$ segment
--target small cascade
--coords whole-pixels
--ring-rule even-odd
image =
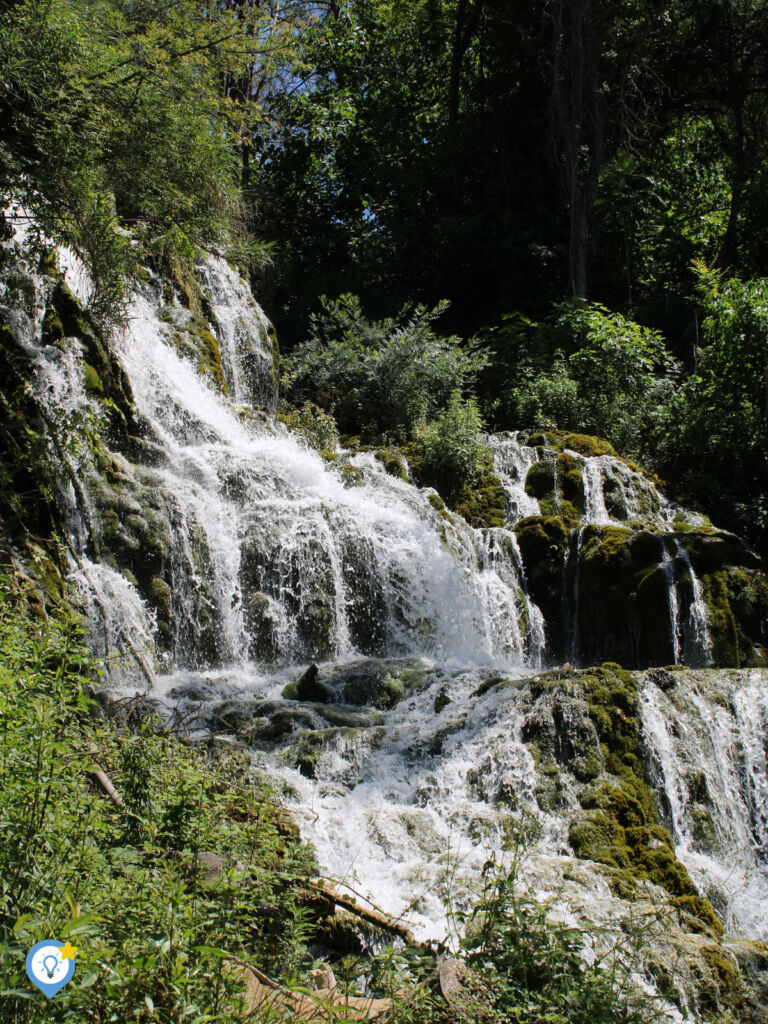
[[[674,540],[678,556],[682,561],[691,586],[692,594],[683,628],[683,659],[686,664],[696,667],[705,667],[712,664],[712,645],[708,625],[708,614],[701,583],[694,572],[688,552],[676,536]]]
[[[667,582],[670,624],[674,664],[684,663],[697,667],[705,667],[712,664],[712,645],[707,622],[707,611],[701,584],[694,571],[688,554],[678,537],[673,534],[666,538],[660,538],[662,546],[662,566]],[[690,586],[690,595],[680,593],[684,583]]]
[[[238,405],[254,405],[274,409],[277,399],[275,386],[272,377],[272,351],[271,346],[272,328],[264,313],[254,300],[249,287],[240,275],[221,257],[208,256],[197,265],[200,281],[210,304],[232,401]]]
[[[765,675],[756,670],[746,681],[743,674],[720,669],[699,674],[694,670],[670,673],[671,689],[664,693],[648,675],[641,689],[642,722],[651,775],[661,796],[663,815],[676,843],[678,857],[683,861],[700,891],[709,898],[731,934],[762,938],[768,931],[768,771],[766,740],[768,733],[768,690]]]
[[[136,590],[125,577],[102,563],[94,562],[84,556],[78,559],[77,567],[69,576],[80,599],[89,628],[92,648],[96,656],[104,661],[106,670],[112,678],[119,679],[122,687],[147,689],[153,686],[156,671],[155,656],[156,628],[155,615],[140,598]]]
[[[603,474],[602,455],[583,459],[583,478],[585,497],[585,521],[599,525],[606,525],[612,522],[606,507],[603,483]]]
[[[680,631],[678,595],[674,560],[666,545],[662,543],[662,566],[667,582],[670,627],[673,655],[673,664],[680,664]]]
[[[527,516],[538,515],[542,512],[538,500],[526,493],[525,486],[528,470],[538,459],[536,449],[520,443],[518,433],[509,432],[487,436],[486,441],[493,454],[494,470],[501,482],[505,492],[507,522],[512,525]]]

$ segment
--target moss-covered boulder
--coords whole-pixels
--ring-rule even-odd
[[[565,556],[569,546],[569,527],[561,518],[554,516],[534,516],[525,518],[515,525],[514,530],[523,559],[530,596],[542,612],[546,623],[547,639],[547,657],[553,662],[564,660],[567,643],[567,634],[564,611],[563,571]]]

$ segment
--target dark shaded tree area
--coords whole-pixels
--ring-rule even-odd
[[[679,353],[692,311],[694,256],[750,277],[764,273],[766,255],[759,201],[765,176],[768,6],[760,0],[636,0],[618,5],[604,0],[395,0],[343,0],[325,6],[301,35],[293,88],[274,95],[273,120],[258,140],[259,164],[255,180],[262,230],[279,244],[273,302],[288,345],[301,338],[319,293],[356,292],[372,315],[388,315],[408,302],[452,301],[445,328],[469,334],[514,310],[537,316],[568,295],[594,299],[663,327]]]

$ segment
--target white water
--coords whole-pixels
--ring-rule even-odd
[[[541,511],[538,500],[526,494],[525,485],[528,470],[538,459],[536,449],[520,443],[516,433],[503,433],[489,436],[486,440],[493,454],[494,469],[504,488],[507,506],[506,512],[508,524],[512,525],[527,516],[539,515]]]
[[[358,486],[345,486],[341,473],[274,421],[259,422],[239,408],[254,400],[270,406],[268,328],[242,283],[229,269],[212,263],[205,269],[232,399],[219,394],[171,343],[171,328],[158,315],[159,297],[148,287],[133,302],[131,324],[118,345],[140,413],[163,457],[152,467],[123,466],[126,478],[153,495],[166,522],[174,639],[169,656],[176,672],[160,676],[151,652],[156,635],[155,616],[126,577],[92,555],[89,545],[99,528],[76,440],[78,420],[95,414],[82,389],[77,349],[46,351],[39,344],[40,308],[30,313],[23,333],[36,362],[41,403],[73,438],[67,487],[72,545],[79,559],[71,577],[83,596],[97,649],[107,657],[114,682],[135,689],[155,674],[155,693],[179,701],[188,684],[216,699],[280,701],[280,688],[313,659],[346,662],[358,655],[425,656],[433,668],[426,685],[388,713],[362,711],[348,720],[368,727],[351,733],[316,709],[280,702],[300,715],[282,747],[262,743],[259,758],[293,787],[292,804],[326,871],[397,913],[411,907],[410,919],[424,935],[439,936],[445,926],[443,895],[470,889],[485,858],[502,844],[505,827],[525,812],[535,816],[542,831],[537,846],[541,889],[551,887],[550,867],[571,862],[566,840],[568,809],[576,799],[567,785],[558,814],[536,809],[534,763],[519,734],[525,692],[512,686],[477,697],[476,687],[497,670],[510,680],[541,665],[545,643],[543,617],[530,598],[516,539],[507,529],[473,530],[458,517],[440,518],[425,493],[389,475],[369,453],[343,457],[362,475]],[[735,931],[767,935],[762,868],[766,823],[765,713],[757,678],[754,689],[730,693],[736,724],[705,694],[685,696],[683,710],[656,691],[643,699],[645,731],[680,852],[696,879],[722,906]],[[676,660],[711,656],[702,590],[676,537],[663,544]],[[699,744],[707,784],[716,764],[712,815],[726,853],[701,852],[695,845],[683,781],[693,749],[681,748],[674,723],[681,715]],[[541,510],[525,492],[525,477],[537,454],[512,435],[488,439],[507,495],[509,524]],[[605,482],[616,461],[604,456],[583,460],[587,522],[624,522],[608,517]],[[312,780],[297,772],[291,745],[320,730],[329,730]],[[223,667],[212,670],[198,643],[205,628]],[[640,518],[641,497],[630,498],[626,485],[622,506],[627,520]],[[680,576],[689,573],[692,598],[685,607],[679,598]],[[748,751],[742,775],[737,763],[742,749]],[[602,893],[599,871],[588,883]],[[744,797],[727,801],[732,784]],[[244,343],[251,362],[238,354]]]
[[[473,663],[502,662],[522,664],[527,644],[520,622],[525,589],[515,539],[506,531],[474,531],[455,516],[443,541],[438,517],[424,493],[387,475],[373,459],[364,466],[360,486],[346,487],[339,473],[279,425],[251,426],[197,374],[195,367],[161,339],[169,330],[156,316],[156,300],[148,293],[135,297],[130,328],[121,342],[120,355],[129,374],[139,412],[149,422],[166,456],[155,473],[156,485],[187,523],[199,532],[214,609],[223,637],[223,660],[247,662],[254,648],[244,622],[243,605],[258,595],[273,626],[281,660],[298,660],[326,653],[338,658],[366,652],[359,637],[370,624],[378,635],[377,647],[391,654],[421,654]],[[238,305],[242,297],[225,274],[218,274],[218,307]],[[189,558],[180,558],[172,589],[175,593],[197,585]],[[307,618],[317,617],[312,638],[307,635]],[[377,617],[375,623],[354,624],[364,616]],[[529,615],[540,627],[541,616]]]
[[[673,664],[686,664],[699,667],[704,667],[712,664],[712,645],[707,622],[708,615],[701,585],[694,571],[687,553],[679,538],[673,535],[669,538],[662,538],[662,565],[667,581],[670,628],[673,650]],[[682,574],[686,577],[691,589],[691,596],[682,614],[679,595]]]
[[[641,690],[642,717],[652,774],[662,795],[662,806],[680,858],[687,867],[695,883],[723,917],[727,931],[755,938],[766,938],[768,926],[768,674],[756,669],[745,679],[743,673],[720,671],[675,673],[676,685],[666,694],[648,680]]]

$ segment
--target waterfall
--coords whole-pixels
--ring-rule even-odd
[[[587,522],[602,525],[610,524],[611,520],[606,508],[603,486],[603,468],[601,455],[583,459],[583,478],[585,494],[585,518]]]
[[[592,911],[608,922],[624,913],[599,866],[574,860],[567,827],[585,787],[567,763],[537,763],[537,740],[523,731],[543,697],[536,674],[545,660],[545,621],[535,602],[538,564],[524,566],[513,526],[542,510],[524,486],[538,453],[511,433],[486,438],[507,497],[507,528],[475,529],[437,502],[435,493],[390,475],[371,452],[336,451],[326,460],[268,413],[276,402],[270,326],[236,272],[214,257],[196,268],[207,298],[204,314],[219,344],[227,390],[208,379],[175,335],[186,314],[165,302],[157,279],[144,283],[131,302],[129,324],[114,344],[135,398],[140,454],[94,453],[85,441],[86,428],[98,426],[105,411],[84,389],[83,355],[77,342],[60,349],[40,341],[49,282],[33,275],[35,300],[14,324],[33,365],[32,388],[50,426],[51,455],[60,463],[73,584],[89,622],[94,650],[105,659],[113,689],[151,688],[157,703],[193,712],[197,729],[217,732],[236,722],[255,762],[276,779],[327,875],[369,895],[391,913],[404,913],[423,937],[442,938],[446,925],[444,896],[466,908],[486,860],[504,847],[519,822],[534,822],[530,878],[544,899],[567,892],[574,915]],[[758,937],[767,935],[765,867],[768,824],[767,706],[765,675],[692,674],[666,694],[647,678],[642,684],[642,723],[648,766],[681,857],[695,881],[735,930]],[[666,576],[673,659],[708,665],[713,656],[702,587],[652,484],[611,456],[580,457],[586,514],[571,526],[563,576],[572,662],[586,646],[586,609],[580,638],[579,577],[585,526],[642,520],[662,529],[660,563]],[[584,741],[592,734],[586,702],[564,687],[560,708]],[[300,702],[289,690],[310,661],[317,661],[325,689]],[[74,290],[87,297],[88,277],[71,254],[61,256]],[[383,686],[384,700],[364,700],[371,679]],[[556,604],[561,563],[552,555]],[[650,569],[658,555],[650,535]]]
[[[708,627],[708,615],[701,584],[693,569],[689,555],[677,536],[674,540],[678,555],[684,564],[691,585],[692,595],[683,629],[684,638],[683,657],[686,664],[701,667],[712,664],[712,645]]]
[[[663,812],[677,847],[677,852],[700,891],[707,896],[723,918],[728,931],[761,938],[768,933],[768,747],[768,691],[765,674],[755,671],[747,676],[727,670],[674,673],[674,687],[665,693],[648,677],[641,688],[641,711],[650,770],[662,798]]]
[[[528,470],[538,459],[536,449],[519,443],[519,433],[509,432],[487,436],[486,441],[493,455],[494,470],[501,482],[505,492],[507,521],[512,525],[526,516],[539,515],[541,511],[538,500],[526,494],[525,485]]]
[[[209,261],[201,276],[212,288],[211,308],[220,334],[231,339],[222,345],[232,382],[229,401],[199,374],[196,365],[173,345],[173,327],[158,314],[160,299],[152,285],[143,286],[131,304],[129,325],[118,342],[118,352],[131,382],[137,410],[161,456],[153,468],[124,466],[125,488],[141,502],[149,492],[167,538],[164,574],[175,624],[171,656],[179,668],[263,660],[287,663],[322,657],[340,658],[380,652],[397,655],[425,654],[445,659],[522,663],[529,649],[541,650],[541,619],[526,596],[516,542],[508,531],[488,531],[480,536],[457,517],[444,524],[424,493],[386,474],[370,456],[348,456],[360,475],[356,487],[278,423],[244,417],[238,404],[249,388],[238,349],[245,335],[250,353],[259,353],[259,367],[269,369],[267,326],[245,287],[218,263]],[[56,371],[78,390],[76,366]],[[141,506],[133,514],[146,520],[150,513]],[[147,617],[142,632],[150,636],[154,627]],[[94,623],[94,633],[105,632],[104,624]],[[123,602],[125,594],[114,594],[111,601]],[[98,601],[90,609],[98,619]]]
[[[712,646],[707,623],[707,611],[701,584],[694,571],[689,556],[679,538],[673,534],[666,538],[660,538],[662,546],[662,566],[667,582],[670,625],[674,664],[686,663],[695,666],[706,666],[712,664]],[[684,611],[681,615],[680,596],[681,575],[678,563],[682,564],[685,576],[691,587],[691,596]]]

